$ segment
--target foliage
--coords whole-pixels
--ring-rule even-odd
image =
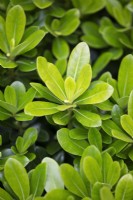
[[[0,199],[13,200],[105,200],[133,200],[133,194],[133,80],[133,63],[132,46],[133,36],[132,23],[133,1],[115,0],[63,0],[1,0],[0,3]]]

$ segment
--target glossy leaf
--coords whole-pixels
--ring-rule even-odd
[[[52,50],[54,55],[57,59],[64,59],[65,58],[66,59],[68,57],[69,53],[69,47],[67,42],[62,38],[58,38],[60,37],[56,38],[55,38],[53,42]]]
[[[0,199],[2,200],[6,199],[7,200],[12,200],[14,199],[10,196],[11,195],[4,190],[5,189],[0,188]]]
[[[38,30],[34,32],[29,36],[29,37],[24,40],[26,41],[24,41],[18,45],[13,49],[11,53],[11,57],[14,57],[25,53],[26,52],[30,51],[32,49],[37,45],[38,45],[38,43],[42,40],[45,35],[45,32],[42,30]]]
[[[0,106],[0,120],[5,120],[12,116],[11,113],[10,113],[5,109]]]
[[[130,138],[132,137],[130,137],[125,133],[121,131],[116,130],[112,130],[112,136],[116,138],[129,143],[133,143],[133,140]]]
[[[109,135],[112,136],[112,129],[113,129],[117,130],[121,132],[122,131],[120,127],[115,123],[111,120],[106,120],[102,122],[102,127],[105,132]]]
[[[9,158],[6,163],[5,166],[4,171],[5,177],[9,185],[17,196],[21,199],[23,200],[27,198],[29,195],[29,183],[28,174],[27,174],[25,169],[21,163],[15,159],[11,158]]]
[[[48,7],[52,5],[53,1],[54,0],[38,0],[40,1],[37,0],[33,0],[33,2],[38,8],[43,9]]]
[[[74,80],[77,80],[78,77],[82,68],[84,67],[84,65],[89,63],[90,59],[90,53],[88,45],[84,42],[79,43],[72,51],[68,62],[67,72],[67,76],[71,76]]]
[[[95,159],[92,157],[88,156],[84,158],[83,165],[84,172],[90,183],[93,184],[96,182],[102,182],[102,175],[99,165]]]
[[[60,73],[57,68],[53,64],[49,63],[48,63],[46,59],[42,57],[38,57],[37,62],[37,68],[39,75],[41,78],[45,83],[50,91],[56,96],[60,99],[64,101],[66,98],[64,86],[64,82],[63,78],[62,78]]]
[[[6,32],[8,41],[10,45],[11,49],[18,45],[21,40],[22,37],[24,32],[25,27],[26,19],[24,11],[22,7],[18,5],[17,5],[13,7],[8,11],[6,21]]]
[[[32,116],[40,116],[49,115],[59,112],[57,108],[57,104],[47,102],[35,101],[36,102],[31,102],[26,105],[25,108],[25,113]]]
[[[40,196],[41,196],[44,190],[44,188],[46,180],[46,163],[42,163],[38,165],[37,166],[34,170],[33,170],[31,175],[30,178],[30,193],[33,194],[33,197]]]
[[[64,181],[64,183],[67,189],[71,192],[83,198],[83,197],[88,196],[88,193],[85,185],[80,175],[79,174],[71,165],[67,164],[63,164],[60,166],[61,172],[61,174]]]
[[[75,7],[76,7],[80,10],[82,14],[91,14],[96,12],[102,9],[102,7],[103,9],[105,5],[105,1],[103,0],[95,0],[85,1],[83,5],[83,3],[82,0],[72,0],[73,3]]]
[[[71,77],[67,77],[64,84],[65,88],[66,95],[69,103],[73,102],[75,90],[76,88],[76,84],[73,78]]]
[[[102,139],[101,134],[98,129],[94,128],[91,128],[89,129],[88,138],[90,145],[95,145],[101,152],[102,148]]]
[[[51,191],[55,189],[63,189],[64,187],[64,183],[61,176],[60,169],[58,164],[55,160],[51,158],[46,157],[42,160],[43,161],[41,162],[46,164],[46,180],[45,189],[47,192]]]
[[[108,200],[115,200],[113,195],[109,188],[105,186],[101,188],[100,192],[101,200],[106,200],[104,199],[108,198]]]
[[[68,111],[60,111],[62,112],[55,113],[52,117],[53,121],[57,124],[62,125],[67,125],[70,119],[70,115]]]
[[[44,196],[44,200],[62,200],[69,199],[70,196],[75,200],[75,199],[71,193],[67,190],[59,189],[55,189],[49,192]]]
[[[86,64],[81,70],[76,82],[76,88],[74,96],[74,99],[78,98],[78,97],[84,93],[88,88],[90,84],[92,76],[92,70],[90,65],[88,64]]]
[[[15,107],[17,106],[17,101],[15,89],[11,86],[7,86],[5,89],[4,94],[5,101],[11,105]]]
[[[71,129],[69,132],[69,134],[70,138],[78,140],[87,139],[88,136],[87,131],[86,129],[80,128],[73,128],[75,129]]]
[[[123,59],[121,63],[118,75],[118,87],[120,95],[120,97],[129,96],[130,93],[133,88],[133,83],[132,79],[133,75],[133,56],[130,54],[125,57]],[[127,67],[128,65],[128,69]]]
[[[124,130],[132,137],[133,137],[133,119],[128,115],[122,115],[121,118],[121,124]]]
[[[99,83],[92,84],[92,86],[82,95],[77,99],[75,103],[80,105],[85,104],[93,104],[100,103],[105,101],[112,95],[113,91],[113,87],[106,83],[102,82],[97,82]]]
[[[128,104],[128,115],[131,115],[129,116],[133,118],[133,90],[132,90],[129,97]]]
[[[99,127],[101,124],[101,119],[99,115],[88,111],[87,110],[75,109],[74,108],[75,117],[77,120],[78,121],[83,125],[87,127]]]
[[[18,5],[18,4],[22,6],[25,11],[29,11],[35,9],[35,6],[31,0],[24,0],[26,1],[20,0],[11,0],[11,3],[14,5]]]
[[[81,156],[84,150],[88,145],[88,143],[84,140],[77,140],[70,138],[69,134],[69,130],[65,128],[63,128],[57,131],[57,138],[59,143],[64,150],[72,154]]]
[[[132,191],[133,185],[133,178],[131,174],[127,174],[123,176],[119,181],[116,187],[115,194],[115,199],[118,200],[122,200],[120,199],[127,200],[132,200],[133,194],[133,189]]]
[[[3,18],[0,16],[0,36],[1,34],[0,41],[0,49],[5,53],[9,53],[9,48],[7,39],[6,34],[5,22]]]

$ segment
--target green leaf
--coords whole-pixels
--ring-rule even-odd
[[[38,30],[34,32],[29,36],[29,37],[24,40],[26,41],[24,41],[18,45],[13,49],[11,53],[11,57],[14,57],[25,53],[29,51],[38,45],[38,43],[42,40],[45,35],[45,32],[42,30]]]
[[[10,45],[10,47],[11,49],[15,47],[17,45],[18,45],[22,38],[24,32],[26,21],[26,19],[24,11],[22,7],[18,5],[17,5],[13,7],[8,11],[6,19],[6,33],[8,41]]]
[[[68,9],[70,10],[66,11],[62,18],[61,17],[60,21],[56,19],[53,21],[51,26],[54,26],[53,28],[56,35],[60,35],[67,36],[73,33],[78,27],[80,23],[79,16],[80,18],[80,14],[78,9],[72,8],[74,9]],[[55,25],[54,24],[54,23],[58,23]]]
[[[115,162],[111,162],[113,163],[109,166],[107,175],[107,179],[106,180],[108,184],[112,186],[116,184],[120,176],[120,173],[121,171],[119,163],[117,161],[113,161]]]
[[[52,102],[57,103],[61,103],[61,102],[55,95],[54,96],[52,92],[51,94],[51,91],[46,87],[39,83],[30,83],[30,84],[40,95],[42,97]]]
[[[61,189],[55,189],[49,192],[44,196],[44,200],[67,200],[65,199],[69,200],[70,195],[72,197],[73,197],[71,193],[69,191]],[[74,200],[76,199],[74,198],[73,198]]]
[[[72,0],[73,3],[75,7],[76,7],[80,10],[83,15],[88,14],[92,14],[104,8],[105,4],[106,1],[104,0],[88,0],[90,1],[85,0],[83,4],[82,0]]]
[[[64,86],[64,82],[63,78],[62,78],[60,73],[56,67],[52,64],[47,62],[47,60],[43,57],[38,57],[37,60],[37,70],[41,79],[42,79],[47,86],[50,91],[56,96],[60,99],[64,101],[66,98]]]
[[[91,128],[89,129],[88,138],[90,145],[95,145],[101,152],[102,150],[102,139],[101,134],[98,129],[95,128]]]
[[[120,97],[129,96],[130,93],[133,88],[133,83],[132,79],[133,75],[133,57],[130,53],[129,55],[125,56],[122,61],[119,69],[118,78],[118,86]],[[128,65],[128,69],[127,67]]]
[[[13,199],[4,189],[0,188],[0,199],[2,200],[6,200],[4,199],[9,200],[13,200]]]
[[[78,44],[72,51],[68,62],[67,73],[67,77],[70,76],[75,80],[77,80],[78,77],[82,68],[84,67],[84,65],[88,64],[90,60],[90,53],[88,45],[84,42],[82,42]]]
[[[101,126],[101,119],[99,115],[88,111],[87,110],[75,109],[74,108],[75,117],[77,120],[78,121],[83,125],[87,127],[97,127]]]
[[[94,70],[92,70],[93,72],[93,78],[95,78],[108,64],[112,59],[112,57],[113,57],[111,52],[105,52],[101,54],[100,55],[96,61],[95,62],[92,69]]]
[[[34,61],[23,59],[16,61],[17,65],[18,63],[19,69],[20,71],[24,72],[28,72],[32,71],[36,69],[36,65]]]
[[[109,188],[106,186],[102,187],[100,190],[100,194],[101,200],[106,200],[104,199],[108,198],[108,200],[115,200],[113,195]]]
[[[133,140],[125,133],[121,131],[116,130],[112,130],[112,136],[116,138],[126,142],[129,143],[133,143]]]
[[[80,128],[74,128],[70,130],[69,133],[70,138],[78,140],[87,139],[88,136],[87,131],[86,129]]]
[[[88,156],[84,158],[83,165],[84,172],[87,178],[91,184],[93,184],[97,182],[102,182],[102,175],[99,165],[96,160],[92,157],[90,156]]]
[[[33,171],[32,171],[30,179],[30,193],[33,194],[33,197],[40,196],[41,196],[44,190],[44,188],[46,180],[46,163],[42,163],[38,165],[37,166]]]
[[[5,22],[3,18],[0,16],[0,37],[1,35],[0,40],[0,49],[5,53],[9,53],[9,48],[7,39],[6,34]]]
[[[0,120],[5,120],[12,116],[11,113],[10,113],[5,109],[0,106]]]
[[[46,180],[45,189],[47,192],[51,191],[55,189],[63,189],[64,187],[64,183],[61,176],[60,169],[58,164],[55,160],[51,158],[46,157],[41,161],[46,164]]]
[[[88,43],[90,47],[96,48],[100,49],[98,48],[103,48],[108,46],[106,42],[104,40],[102,36],[99,32],[99,25],[96,24],[96,23],[89,21],[85,22],[84,22],[81,27],[83,31],[84,34],[86,34],[82,36],[81,39],[87,43],[87,45]]]
[[[11,85],[15,90],[17,99],[19,102],[19,99],[21,99],[23,95],[24,95],[26,91],[25,87],[23,83],[19,81],[14,81]]]
[[[113,91],[114,90],[112,86],[106,83],[102,82],[97,82],[93,84],[92,84],[89,89],[78,98],[75,103],[80,105],[85,104],[93,104],[100,103],[105,101],[112,95]]]
[[[28,121],[33,119],[33,117],[28,115],[23,112],[18,112],[20,113],[15,114],[14,118],[18,121]]]
[[[33,0],[33,2],[38,8],[43,9],[48,7],[52,5],[53,4],[53,0]]]
[[[133,118],[133,90],[132,90],[129,97],[128,104],[128,115],[131,115],[129,116]]]
[[[52,44],[52,51],[54,55],[57,59],[67,59],[67,58],[69,54],[69,48],[68,43],[62,38],[59,37],[55,38]]]
[[[119,130],[117,131],[122,131],[120,127],[115,123],[111,120],[106,120],[102,122],[102,128],[108,135],[112,136],[112,129]]]
[[[85,64],[81,70],[76,82],[76,88],[74,96],[74,99],[78,98],[78,97],[84,93],[88,88],[90,84],[92,76],[92,70],[90,65],[88,64],[86,64],[86,66]]]
[[[125,114],[126,115],[122,115],[121,118],[121,124],[123,129],[132,137],[133,137],[133,120],[130,116]]]
[[[62,76],[63,74],[64,76],[64,74],[66,71],[67,64],[67,60],[65,59],[60,59],[56,61],[55,64]]]
[[[73,78],[71,77],[67,77],[64,84],[65,88],[66,95],[68,100],[68,103],[72,103],[74,98],[75,88],[76,90],[76,84]]]
[[[15,89],[11,86],[7,86],[5,89],[4,94],[5,101],[11,105],[15,107],[17,106],[17,101]]]
[[[57,124],[62,125],[67,125],[70,119],[70,115],[68,111],[60,111],[62,112],[55,113],[52,117],[53,121]]]
[[[132,191],[133,185],[133,178],[131,174],[127,174],[123,176],[119,181],[116,187],[115,194],[115,199],[118,200],[122,200],[120,199],[127,200],[132,200],[133,194],[133,189]]]
[[[12,61],[5,56],[1,54],[0,55],[0,65],[4,68],[15,68],[17,66],[16,62]]]
[[[19,153],[24,153],[30,146],[34,144],[37,139],[37,131],[36,129],[31,127],[32,128],[28,128],[25,132],[23,136],[23,137],[18,136],[17,140],[16,141],[16,147]]]
[[[29,190],[30,192],[29,186],[29,182],[28,175],[25,169],[21,163],[15,159],[11,158],[9,158],[6,163],[4,169],[4,171],[5,177],[9,185],[12,189],[13,191],[20,199],[25,200],[29,195]]]
[[[65,128],[63,128],[57,131],[57,137],[58,141],[61,146],[65,151],[75,155],[77,155],[81,156],[84,150],[88,145],[88,143],[84,140],[77,140],[70,138],[69,134],[69,130]]]
[[[88,196],[88,193],[85,185],[80,175],[79,174],[71,165],[67,164],[62,164],[60,167],[61,171],[61,174],[64,181],[65,187],[71,192],[77,195],[78,196],[83,197],[81,198]]]
[[[101,200],[100,196],[100,192],[101,188],[105,185],[103,183],[97,182],[93,185],[92,190],[91,194],[92,193],[91,195],[93,200],[99,200],[100,199]]]
[[[31,102],[35,96],[36,92],[33,88],[29,88],[27,92],[24,93],[22,97],[18,99],[18,103],[17,110],[18,111],[22,110],[25,106],[26,104],[27,106],[27,103]]]
[[[112,109],[111,116],[112,114],[112,120],[119,126],[121,126],[120,122],[120,118],[123,114],[123,110],[117,105],[114,105]]]
[[[49,115],[59,112],[57,108],[58,105],[56,104],[47,102],[35,101],[36,102],[31,102],[26,105],[25,108],[25,113],[32,116],[42,116]]]
[[[18,5],[18,4],[22,6],[25,11],[29,11],[35,9],[35,6],[32,2],[32,0],[24,0],[26,1],[20,0],[11,0],[11,3],[14,5]]]
[[[16,113],[17,110],[16,107],[6,102],[0,100],[0,106],[5,109],[9,112],[13,113],[12,114]]]

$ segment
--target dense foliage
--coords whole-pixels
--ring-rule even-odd
[[[63,0],[1,0],[0,3],[0,199],[9,200],[105,200],[133,200],[133,77],[133,57],[132,53],[133,47],[133,34],[132,23],[133,1],[129,0]]]

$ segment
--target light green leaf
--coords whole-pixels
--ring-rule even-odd
[[[119,181],[116,187],[115,194],[115,200],[132,200],[133,194],[133,189],[132,191],[133,185],[133,178],[131,174],[127,174],[123,176]]]
[[[113,128],[112,132],[112,136],[116,138],[126,142],[129,143],[133,143],[133,140],[125,133],[121,131],[115,130]]]
[[[16,113],[17,110],[16,107],[6,102],[0,100],[0,106],[5,109],[9,112],[13,113],[12,114]]]
[[[81,198],[88,196],[88,193],[85,185],[80,175],[71,165],[67,164],[63,164],[60,166],[61,172],[61,174],[66,188],[71,192],[77,195],[78,196],[83,197]]]
[[[53,4],[53,0],[33,0],[33,2],[38,8],[43,9],[44,9],[52,5]]]
[[[90,145],[95,145],[101,152],[102,148],[102,139],[101,134],[98,129],[94,128],[91,128],[89,129],[88,138]]]
[[[13,200],[13,199],[4,189],[0,188],[0,200]]]
[[[35,101],[36,102],[31,102],[26,105],[25,108],[25,113],[32,116],[42,116],[49,115],[59,112],[57,108],[58,105],[56,104],[47,102]]]
[[[78,97],[84,93],[88,88],[90,84],[92,76],[92,70],[90,65],[88,64],[86,64],[81,70],[76,82],[76,90],[74,95],[74,99],[78,98]]]
[[[84,67],[84,65],[88,64],[90,60],[90,53],[88,45],[84,42],[79,43],[76,47],[75,47],[71,53],[68,63],[67,72],[67,76],[71,76],[74,80],[77,80],[78,77],[82,68]]]
[[[40,95],[42,97],[52,102],[57,103],[61,103],[61,101],[54,95],[53,94],[48,88],[39,83],[30,83],[30,84]]]
[[[37,70],[41,79],[42,79],[47,86],[50,91],[56,96],[60,99],[64,101],[66,99],[67,99],[65,94],[64,83],[64,82],[63,78],[62,78],[60,73],[56,67],[52,63],[48,63],[46,59],[43,57],[38,57],[37,60]]]
[[[0,54],[0,65],[4,68],[15,68],[17,65],[17,63],[11,60],[4,55]]]
[[[93,104],[100,103],[105,101],[112,95],[113,91],[114,90],[112,86],[106,83],[102,82],[97,82],[93,84],[92,84],[90,88],[82,95],[78,98],[78,100],[77,98],[75,103],[80,105],[85,104]]]
[[[15,90],[17,98],[17,99],[22,98],[22,97],[25,93],[26,91],[25,87],[23,83],[19,81],[14,81],[11,85]]]
[[[100,55],[96,61],[95,62],[92,69],[94,70],[92,70],[93,72],[93,78],[95,78],[108,64],[112,59],[113,56],[111,52],[105,52],[101,54]]]
[[[111,114],[112,116],[112,120],[119,126],[121,126],[120,122],[120,118],[123,114],[123,111],[117,104],[113,106]]]
[[[118,86],[120,97],[129,96],[130,93],[133,88],[133,83],[132,79],[133,75],[133,57],[130,53],[129,55],[125,56],[122,61],[119,69],[118,78]]]
[[[70,115],[68,111],[60,111],[62,112],[55,113],[52,117],[53,121],[57,124],[62,125],[67,125],[70,119]]]
[[[42,163],[38,165],[37,166],[32,172],[30,178],[30,193],[33,194],[33,198],[37,196],[41,196],[44,190],[44,188],[46,180],[46,163]]]
[[[28,175],[25,169],[21,163],[15,159],[11,158],[9,158],[6,163],[4,169],[4,171],[5,177],[9,185],[12,189],[14,192],[20,199],[25,200],[29,195],[30,188],[29,187],[29,182]]]
[[[13,49],[11,53],[11,57],[14,57],[25,53],[29,51],[34,48],[34,47],[38,45],[38,43],[42,40],[45,35],[45,32],[42,30],[38,30],[34,32],[29,36],[29,37],[24,40],[26,41],[24,41],[18,45]]]
[[[100,194],[101,200],[106,200],[104,199],[108,198],[108,200],[115,200],[113,195],[109,188],[107,186],[103,186],[100,190]]]
[[[77,155],[81,156],[84,150],[88,145],[88,143],[84,140],[77,140],[70,138],[69,134],[69,130],[65,128],[63,128],[57,131],[57,137],[58,141],[61,146],[65,151],[75,155]]]
[[[91,21],[86,21],[88,22],[84,22],[81,27],[82,27],[83,33],[86,34],[82,36],[81,39],[87,43],[90,47],[96,48],[100,49],[98,48],[103,48],[108,46],[106,42],[104,40],[102,36],[99,32],[99,25]]]
[[[115,185],[120,177],[121,168],[120,167],[119,163],[116,161],[112,162],[112,163],[109,167],[108,169],[107,178],[106,180],[108,184],[112,186]],[[107,164],[109,165],[109,163]]]
[[[8,41],[10,45],[11,50],[12,49],[20,43],[18,42],[20,42],[24,32],[26,21],[26,19],[24,11],[22,7],[18,5],[17,5],[13,7],[8,11],[6,19],[6,32]]]
[[[32,71],[36,69],[36,65],[34,61],[29,60],[25,59],[22,59],[15,62],[18,64],[19,68],[20,71],[24,72],[28,72]]]
[[[132,90],[129,97],[128,104],[128,115],[130,115],[133,119],[133,90]]]
[[[113,129],[117,130],[121,132],[122,131],[120,127],[114,122],[111,120],[106,120],[102,122],[102,128],[108,135],[112,136],[112,129]]]
[[[5,101],[11,105],[15,107],[17,106],[17,101],[15,89],[11,86],[7,86],[5,89],[4,94]]]
[[[54,55],[57,59],[67,59],[67,58],[69,54],[69,47],[67,41],[62,38],[59,37],[55,38],[52,44],[52,51]]]
[[[84,158],[83,165],[84,172],[90,183],[93,184],[97,182],[102,182],[102,175],[99,165],[95,159],[92,157],[88,156]]]
[[[60,169],[58,164],[55,160],[51,158],[46,157],[41,161],[44,163],[46,163],[46,180],[45,189],[47,192],[51,191],[55,189],[63,189],[64,187],[64,183],[61,176]]]
[[[117,103],[117,101],[119,98],[118,88],[118,84],[116,80],[110,77],[110,78],[107,79],[108,83],[114,88],[114,91],[112,95],[112,97]]]
[[[28,121],[33,119],[33,117],[28,115],[23,112],[18,112],[20,113],[15,114],[14,118],[18,121]]]
[[[27,106],[27,103],[31,102],[35,96],[36,92],[33,88],[29,88],[27,92],[25,94],[24,93],[22,97],[18,99],[18,103],[17,110],[18,111],[22,110],[25,106],[26,104]]]
[[[67,59],[60,59],[56,61],[55,64],[62,76],[63,75],[64,75],[66,71],[67,63]]]
[[[121,121],[122,128],[133,138],[133,119],[129,116],[131,115],[128,115],[124,114],[126,115],[122,115],[120,119]]]
[[[71,77],[67,77],[64,84],[65,88],[66,95],[68,100],[68,103],[72,103],[74,98],[75,88],[76,90],[76,84],[73,78]]]
[[[32,0],[24,0],[26,1],[20,0],[11,0],[11,3],[14,5],[18,5],[18,4],[22,6],[25,11],[29,11],[35,9],[35,5],[33,4]]]
[[[72,199],[75,200],[75,199],[71,193],[67,190],[59,189],[55,189],[49,192],[44,196],[44,200],[67,200],[65,199],[69,200],[69,198],[70,196],[74,198]]]
[[[87,110],[75,109],[74,108],[75,117],[81,124],[87,127],[97,127],[101,126],[101,119],[99,115],[88,111]]]
[[[3,18],[0,16],[0,49],[5,53],[9,53],[9,48],[7,39],[6,34],[5,22]]]
[[[70,130],[69,133],[70,138],[78,140],[87,139],[88,136],[87,131],[86,129],[80,128],[74,128]]]
[[[72,0],[73,3],[75,7],[76,7],[80,10],[83,15],[88,14],[92,14],[104,8],[105,4],[106,1],[104,0],[94,0],[84,1],[84,2],[83,4],[82,0]]]

